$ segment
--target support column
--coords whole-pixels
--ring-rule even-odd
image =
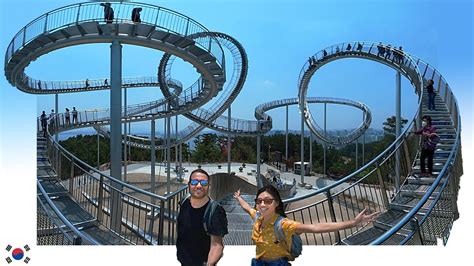
[[[363,134],[362,151],[362,160],[361,164],[362,166],[365,165],[365,152],[366,136],[366,132],[365,130]],[[363,124],[365,120],[365,112],[363,112]]]
[[[358,168],[358,146],[359,138],[358,138],[354,141],[356,141],[355,152],[355,172]]]
[[[400,137],[401,131],[401,73],[397,70],[396,77],[396,138]],[[395,171],[396,169],[395,182],[394,181],[397,192],[399,190],[400,186],[400,153],[399,148],[396,153],[396,164]]]
[[[257,187],[258,189],[262,187],[263,187],[262,181],[260,179],[260,173],[261,155],[260,151],[261,141],[261,135],[258,135],[257,138],[257,172],[256,179]]]
[[[155,170],[156,158],[155,136],[156,135],[155,130],[156,126],[155,125],[155,119],[151,119],[151,132],[150,139],[151,159],[151,174],[150,178],[151,178],[150,182],[151,186],[150,191],[155,194],[156,180]],[[155,198],[152,197],[151,200],[152,204],[155,204]]]
[[[124,182],[127,182],[127,160],[128,156],[127,149],[127,125],[126,121],[123,125],[123,129],[124,133],[123,137],[124,141],[123,150],[123,157],[124,165],[123,178]],[[124,107],[123,111],[124,115],[124,119],[127,115],[127,90],[128,89],[124,88]]]
[[[325,178],[327,174],[326,172],[327,166],[326,162],[327,152],[327,143],[325,142],[323,142],[324,153],[323,166],[323,175]],[[326,117],[327,119],[327,103],[324,103],[324,136],[327,137],[327,122]]]
[[[178,178],[179,166],[180,168],[179,162],[178,151],[179,147],[178,142],[178,115],[176,115],[175,118],[175,164],[176,174]]]
[[[59,138],[59,131],[58,133],[59,123],[59,116],[58,118],[59,111],[59,107],[58,101],[59,103],[58,94],[55,94],[55,115],[54,119],[55,127],[54,129],[56,133],[55,136],[55,142],[58,143],[59,141],[58,136]]]
[[[182,174],[184,173],[183,166],[183,160],[182,155],[183,149],[182,151],[183,147],[183,143],[180,143],[179,146],[179,164],[180,168],[178,172],[178,180],[181,181],[183,179]]]
[[[304,139],[304,110],[301,110],[301,133],[300,146],[301,152],[300,150],[301,163],[300,168],[301,184],[303,185],[305,184],[304,179]]]
[[[97,132],[97,169],[100,170],[100,135],[98,129]]]
[[[310,153],[309,157],[310,155],[309,160],[309,169],[311,173],[312,169],[312,164],[313,160],[312,155],[312,146],[313,138],[313,134],[310,130],[310,139],[309,137],[310,144],[310,148],[309,153]]]
[[[231,170],[231,106],[229,106],[228,111],[228,124],[227,126],[229,131],[228,135],[227,144],[227,173],[230,174]]]
[[[59,101],[58,94],[55,94],[55,119],[54,117],[55,125],[55,133],[56,131],[54,138],[56,143],[59,143]],[[56,170],[57,172],[60,167],[59,162],[59,149],[54,148],[55,154],[55,162]]]
[[[114,40],[111,45],[111,76],[110,105],[111,114],[110,131],[110,172],[111,176],[119,180],[122,180],[121,171],[122,170],[121,163],[122,148],[121,135],[121,114],[122,102],[121,98],[122,66],[122,46],[118,40]],[[121,223],[122,211],[121,196],[118,192],[122,190],[122,185],[115,182],[110,183],[114,189],[111,192],[111,225],[110,223],[111,229],[119,233],[121,232]]]
[[[166,150],[167,150],[166,154],[167,168],[166,166],[167,172],[167,193],[168,195],[171,191],[170,183],[171,163],[171,161],[170,163],[171,158],[170,154],[171,150],[170,130],[171,126],[171,117],[167,116],[165,119],[167,125],[166,126],[166,140],[167,138],[166,146]],[[167,104],[168,108],[168,112],[169,111],[171,107],[169,103]]]
[[[287,104],[286,106],[286,125],[285,142],[285,159],[288,160],[288,108],[289,108]]]

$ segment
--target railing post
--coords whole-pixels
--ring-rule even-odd
[[[407,176],[411,174],[412,173],[410,157],[407,141],[408,141],[408,139],[407,137],[404,141],[403,146],[405,156],[404,157],[406,162],[407,168]]]
[[[73,192],[73,188],[74,174],[74,159],[71,158],[70,164],[71,162],[70,170],[69,187],[69,192],[72,196]]]
[[[333,222],[337,222],[336,216],[335,214],[334,207],[331,194],[329,189],[327,192],[326,190],[326,196],[328,201],[329,209],[331,217],[331,221]],[[337,231],[333,233],[335,233],[336,243],[339,243],[341,240],[339,231]]]
[[[74,236],[72,245],[82,245],[82,238],[78,236]]]
[[[382,198],[384,206],[388,211],[390,208],[387,192],[380,168],[380,166],[377,162],[376,165],[377,170],[376,170],[380,185],[382,194]]]
[[[26,25],[23,29],[23,39],[22,44],[24,47],[26,40],[25,42],[26,38]]]
[[[57,174],[58,180],[61,180],[62,168],[62,162],[61,158],[62,158],[60,150],[59,152],[59,147],[55,147],[58,149],[58,153],[57,162],[58,163],[56,171],[57,171]]]
[[[410,219],[410,224],[414,233],[413,238],[414,244],[423,245],[424,245],[423,240],[421,233],[421,231],[418,223],[418,219],[416,217],[412,217],[414,218]]]
[[[82,4],[83,3],[79,4],[76,18],[76,23],[77,25],[79,21],[80,11]]]
[[[164,233],[164,215],[165,203],[162,199],[160,202],[160,212],[159,216],[160,218],[158,232],[158,245],[163,245]]]
[[[190,18],[188,16],[186,25],[185,36],[184,34],[185,37],[188,36],[188,31]]]
[[[449,190],[451,195],[449,198],[451,199],[449,199],[452,205],[451,207],[453,215],[453,220],[457,220],[459,217],[459,213],[457,205],[457,194],[458,196],[457,185],[455,179],[455,177],[452,165],[450,165],[449,168],[449,172],[447,172],[449,185]]]
[[[104,186],[103,188],[104,180],[104,176],[102,175],[100,175],[99,184],[99,193],[97,203],[97,218],[98,222],[102,222],[103,218],[103,210],[102,212],[103,206],[103,202]]]
[[[49,13],[46,13],[45,19],[44,30],[43,28],[43,33],[46,33],[47,29],[48,17]]]

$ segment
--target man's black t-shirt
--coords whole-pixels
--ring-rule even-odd
[[[182,265],[187,266],[202,266],[203,262],[206,262],[210,248],[210,235],[223,236],[228,233],[226,216],[225,211],[221,206],[218,205],[211,219],[211,225],[209,229],[209,235],[205,232],[203,225],[203,217],[207,206],[209,202],[200,208],[192,208],[189,198],[183,202],[178,216],[177,227],[177,256]]]

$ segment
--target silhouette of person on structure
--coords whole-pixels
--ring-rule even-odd
[[[70,113],[68,108],[66,108],[66,111],[64,116],[65,118],[65,125],[68,126],[70,125]]]
[[[107,24],[108,23],[112,23],[114,18],[114,12],[113,8],[112,8],[110,3],[102,3],[99,5],[104,7],[104,18]]]
[[[142,8],[134,8],[132,11],[132,16],[131,18],[133,22],[137,23],[141,23],[140,14],[140,13],[142,10]]]
[[[434,85],[434,82],[431,78],[429,81],[428,79],[428,84],[426,87],[428,95],[428,110],[436,111],[435,104],[435,97],[436,93],[435,93],[433,85]]]
[[[47,121],[47,117],[44,110],[43,112],[42,110],[42,113],[40,117],[41,125],[43,133],[43,137],[46,137]]]
[[[73,107],[72,114],[73,118],[73,122],[75,125],[78,121],[78,113],[75,107]]]

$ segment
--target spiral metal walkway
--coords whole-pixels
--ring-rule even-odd
[[[348,100],[306,97],[309,83],[319,68],[335,60],[357,58],[379,62],[398,71],[412,83],[419,98],[419,108],[405,130],[389,147],[370,162],[348,176],[313,193],[287,200],[287,214],[293,219],[304,222],[344,221],[352,218],[363,208],[385,211],[373,224],[334,233],[302,235],[305,244],[435,244],[439,237],[446,243],[453,223],[459,216],[457,209],[457,197],[462,168],[459,107],[450,87],[439,72],[427,63],[403,51],[396,50],[382,44],[362,42],[343,43],[328,47],[314,55],[312,60],[303,66],[298,81],[298,98],[275,101],[258,106],[255,111],[256,121],[230,119],[222,115],[243,88],[248,68],[247,56],[242,45],[229,35],[210,31],[190,18],[171,10],[152,5],[126,2],[112,3],[113,8],[120,11],[114,21],[104,21],[102,7],[97,3],[88,2],[59,8],[40,16],[19,31],[8,46],[5,58],[5,75],[10,84],[25,92],[35,94],[57,94],[109,89],[106,79],[91,80],[88,85],[81,81],[46,81],[28,76],[24,70],[30,63],[43,55],[65,47],[93,43],[109,43],[116,41],[125,44],[147,47],[165,52],[158,68],[158,77],[122,79],[122,87],[160,87],[165,98],[142,104],[127,106],[122,115],[122,123],[157,119],[182,114],[194,122],[180,133],[174,145],[187,140],[206,127],[235,135],[260,136],[271,130],[272,118],[264,112],[281,106],[299,104],[308,127],[321,141],[336,146],[348,144],[359,137],[370,124],[371,114],[366,105]],[[164,196],[130,185],[89,166],[58,144],[50,135],[45,138],[38,136],[38,244],[174,244],[176,239],[176,217],[179,201],[187,192],[186,186]],[[338,138],[325,135],[313,119],[308,103],[325,102],[350,105],[362,110],[365,114],[363,123],[347,136]],[[416,150],[417,138],[409,134],[410,129],[419,128],[418,120],[425,114],[431,114],[442,140],[435,153],[435,172],[433,178],[419,178],[419,154]],[[110,123],[110,111],[105,110],[79,112],[77,123],[67,124],[63,114],[58,114],[48,129],[48,134],[56,134],[62,131],[82,127],[93,127],[105,134],[104,125]],[[170,76],[173,61],[177,56],[195,67],[201,77],[187,89]],[[222,201],[232,218],[233,230],[241,231],[248,236],[248,221],[244,221],[229,197]],[[427,111],[424,84],[430,79],[435,81],[437,111]],[[224,48],[230,51],[234,70],[230,79],[226,77],[226,64]],[[120,228],[112,227],[113,204],[120,204]],[[142,23],[134,23],[128,19],[132,9],[142,7]],[[227,239],[226,244],[248,244],[234,232],[235,239]],[[400,187],[395,186],[394,178],[398,174],[401,178]],[[214,98],[213,103],[208,110],[201,107]]]

